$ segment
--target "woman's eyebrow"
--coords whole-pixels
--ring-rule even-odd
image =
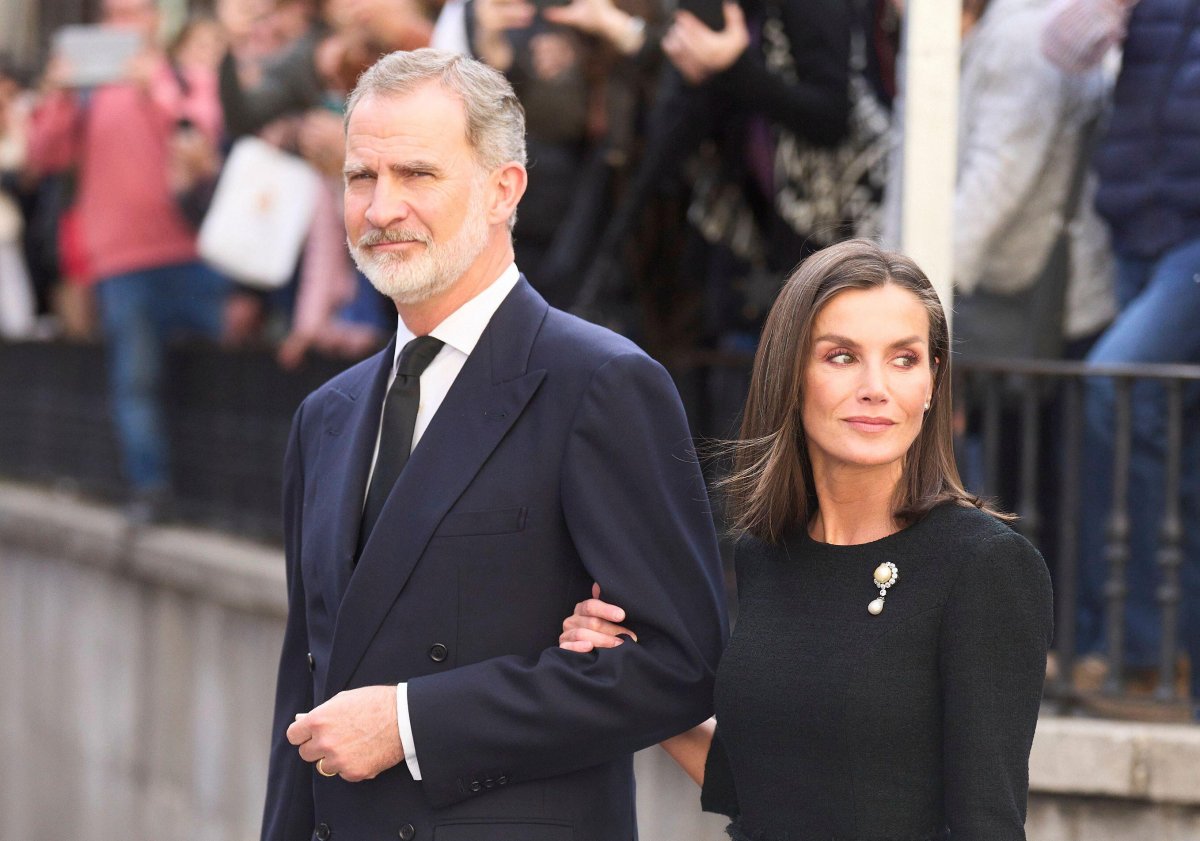
[[[853,348],[857,348],[860,346],[858,342],[848,337],[837,334],[824,334],[814,339],[814,344],[821,342],[828,342]],[[890,348],[895,348],[915,344],[925,344],[925,340],[916,334],[903,338],[891,343]]]

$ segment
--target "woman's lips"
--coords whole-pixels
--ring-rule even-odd
[[[896,423],[890,419],[879,417],[856,416],[842,419],[853,428],[859,431],[869,433],[880,433],[886,431]]]

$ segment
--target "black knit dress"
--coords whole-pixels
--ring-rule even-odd
[[[870,544],[842,546],[819,543],[798,527],[777,546],[746,537],[736,547],[739,620],[718,672],[714,697],[718,727],[707,761],[702,800],[705,809],[732,816],[731,837],[756,841],[922,841],[948,838],[959,841],[1024,839],[1029,752],[1036,722],[1052,625],[1052,591],[1043,558],[1026,540],[985,512],[945,503],[908,528]],[[889,560],[899,571],[879,616],[868,613],[868,604],[879,595],[872,572]]]

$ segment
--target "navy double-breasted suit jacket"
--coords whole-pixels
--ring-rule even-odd
[[[718,551],[707,496],[677,393],[666,371],[629,341],[552,308],[522,279],[498,309],[405,466],[355,567],[352,557],[392,352],[390,348],[344,372],[310,395],[297,411],[285,463],[285,534],[290,608],[279,673],[263,839],[415,839],[438,841],[625,841],[636,837],[631,754],[710,716],[712,680],[726,632]],[[368,782],[319,777],[284,738],[292,718],[346,689],[407,681],[410,717],[423,780],[414,781],[404,761]],[[585,655],[556,648],[562,621],[596,580],[608,599],[623,606],[640,642]]]

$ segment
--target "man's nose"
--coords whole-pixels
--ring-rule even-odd
[[[366,220],[374,227],[380,229],[386,229],[407,219],[411,212],[407,199],[402,190],[393,185],[388,185],[381,178],[376,184],[371,197],[371,201],[366,211]]]

